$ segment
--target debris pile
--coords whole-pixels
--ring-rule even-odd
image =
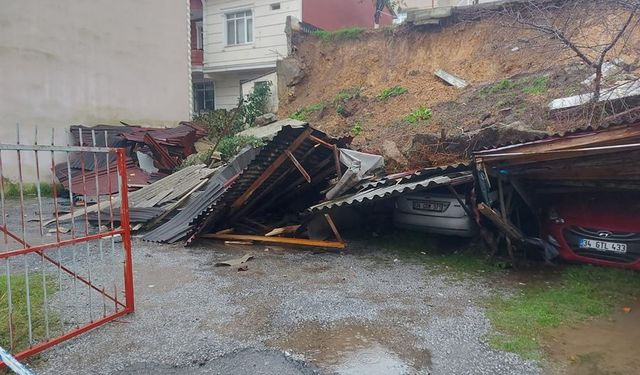
[[[253,128],[243,133],[263,139],[267,143],[259,149],[247,148],[212,176],[195,199],[190,199],[187,205],[175,216],[143,237],[147,241],[170,243],[184,240],[189,244],[199,237],[215,238],[234,241],[255,241],[274,242],[275,238],[265,235],[280,227],[300,224],[296,214],[323,198],[322,192],[330,187],[330,182],[342,173],[338,157],[338,147],[346,146],[343,142],[313,128],[307,123],[289,119],[258,128]],[[292,233],[287,233],[299,238],[288,238],[291,243],[306,244],[304,226],[300,226]],[[343,244],[333,244],[333,247],[343,247]]]
[[[99,125],[92,127],[77,125],[71,127],[71,134],[75,146],[89,146],[123,148],[127,150],[126,164],[128,176],[127,181],[130,190],[138,189],[159,180],[173,172],[185,158],[196,152],[195,142],[207,135],[206,130],[189,122],[181,122],[177,127],[166,129],[125,125],[120,126],[108,125]],[[117,168],[114,163],[116,155],[99,156],[89,153],[70,153],[65,161],[55,166],[55,174],[61,184],[74,194],[83,197],[113,194],[117,192],[118,183]]]

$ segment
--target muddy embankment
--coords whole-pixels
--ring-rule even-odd
[[[366,32],[352,39],[327,41],[312,35],[297,35],[293,56],[287,62],[296,65],[303,71],[295,80],[281,83],[279,118],[302,112],[304,118],[314,126],[335,136],[352,135],[354,147],[364,151],[387,154],[392,170],[446,163],[466,159],[473,148],[502,143],[529,137],[531,133],[564,131],[583,125],[579,117],[570,119],[551,115],[546,108],[551,99],[576,94],[586,90],[579,83],[591,74],[589,69],[575,59],[566,49],[554,48],[548,37],[543,44],[534,32],[506,27],[496,19],[482,19],[434,29],[403,26],[399,28]],[[439,68],[467,80],[470,85],[461,90],[448,85],[433,74]],[[411,122],[407,118],[412,112],[430,109],[430,117]],[[381,92],[399,86],[404,93],[380,100]],[[403,154],[404,158],[392,157],[394,147]]]

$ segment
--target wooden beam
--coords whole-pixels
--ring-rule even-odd
[[[311,177],[303,167],[301,164],[290,151],[286,150],[285,152],[294,165],[302,175],[309,184],[311,181]]]
[[[335,146],[319,138],[312,135],[310,135],[309,138],[313,141],[329,149],[329,150],[333,150],[334,147]]]
[[[478,210],[488,219],[500,229],[504,233],[510,238],[517,241],[524,241],[524,235],[517,228],[507,221],[504,221],[498,213],[484,203],[480,203],[478,206]]]
[[[463,209],[469,217],[469,218],[473,218],[474,217],[472,212],[471,211],[471,210],[464,202],[453,186],[449,184],[447,186],[449,190],[455,197]]]
[[[334,222],[331,217],[327,212],[324,216],[339,243],[344,243],[344,241],[337,229],[337,228]]]
[[[504,198],[502,179],[498,178],[498,183],[499,201],[501,214],[504,221],[508,223],[508,220]],[[510,258],[513,265],[515,266],[515,259],[513,251],[512,243],[511,242],[511,238],[508,237],[506,238],[507,250]]]
[[[346,245],[340,242],[315,240],[284,237],[271,237],[251,235],[227,234],[206,234],[201,236],[203,238],[237,241],[249,241],[273,243],[297,245],[329,248],[344,249]]]
[[[335,165],[337,175],[337,179],[339,180],[342,178],[342,174],[340,160],[340,156],[339,151],[336,145],[333,145],[333,149]]]
[[[289,146],[275,161],[268,166],[265,170],[239,198],[230,206],[235,209],[243,205],[264,182],[288,159],[286,151],[294,152],[309,136],[313,132],[313,128],[307,127]]]

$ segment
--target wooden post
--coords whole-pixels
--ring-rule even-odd
[[[503,188],[502,179],[498,178],[499,201],[502,218],[505,222],[508,222],[505,205]],[[513,266],[516,267],[515,263],[515,259],[512,246],[511,239],[507,236],[506,238],[507,250]]]
[[[337,179],[340,180],[342,178],[342,174],[340,160],[339,151],[336,145],[333,145],[333,149],[335,162],[335,166],[337,175]]]
[[[344,243],[344,241],[337,229],[337,228],[334,222],[329,214],[327,213],[328,214],[324,214],[324,216],[334,234],[339,243]]]

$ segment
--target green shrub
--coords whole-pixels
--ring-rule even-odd
[[[418,109],[412,112],[408,115],[405,118],[406,121],[412,124],[417,122],[420,121],[425,121],[430,119],[432,115],[432,110],[428,108],[424,107],[419,107]]]
[[[300,109],[289,116],[289,118],[295,119],[301,121],[308,121],[309,114],[319,111],[323,110],[325,108],[325,104],[323,103],[317,103]]]
[[[234,156],[244,147],[248,145],[255,147],[260,147],[264,145],[263,141],[255,137],[251,136],[230,136],[222,139],[219,143],[217,149],[221,153],[223,160],[229,160]]]
[[[268,104],[271,97],[271,82],[266,81],[264,84],[255,84],[252,92],[244,98],[241,99],[239,107],[239,119],[243,125],[253,126],[256,118],[266,113]]]
[[[363,130],[361,121],[357,120],[359,121],[354,122],[354,123],[351,129],[351,135],[355,137],[362,133]]]
[[[379,100],[383,101],[388,99],[388,98],[404,94],[408,92],[408,89],[404,87],[400,86],[393,86],[395,87],[388,88],[381,91],[376,97]]]
[[[351,99],[359,98],[362,92],[362,87],[358,86],[353,87],[342,90],[332,98],[332,103],[335,104],[342,102],[345,102]]]
[[[535,77],[525,80],[526,85],[523,89],[523,92],[530,94],[540,94],[547,91],[548,76],[538,76],[540,77]]]
[[[313,32],[313,34],[325,42],[329,41],[342,40],[349,40],[358,39],[364,33],[365,29],[358,27],[354,27],[352,28],[346,28],[334,31],[330,31],[318,30]]]

